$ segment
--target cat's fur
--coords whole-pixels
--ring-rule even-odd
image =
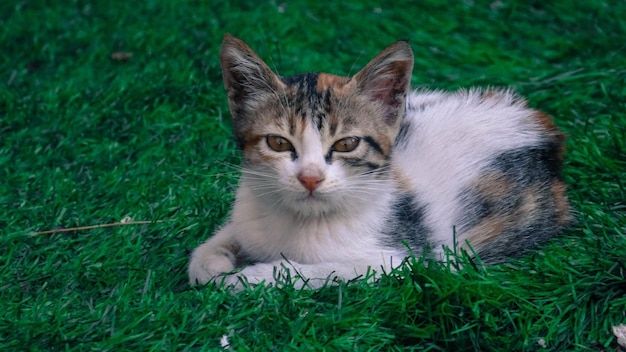
[[[190,283],[203,284],[218,277],[234,284],[243,276],[250,282],[275,283],[275,270],[291,269],[291,275],[307,278],[313,287],[333,278],[350,279],[372,271],[380,273],[400,264],[409,253],[407,245],[418,255],[426,247],[436,256],[442,254],[442,246],[464,245],[467,241],[485,263],[495,263],[523,254],[535,244],[556,234],[569,223],[569,205],[560,176],[564,137],[547,115],[527,107],[523,99],[508,91],[471,89],[451,93],[408,90],[414,61],[412,52],[407,42],[399,42],[388,47],[352,78],[322,73],[279,77],[241,40],[226,34],[221,51],[221,63],[237,142],[243,153],[242,174],[230,220],[212,237],[193,252],[189,268]],[[253,263],[239,272],[231,273],[241,262]]]

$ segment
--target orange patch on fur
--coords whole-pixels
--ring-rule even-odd
[[[249,137],[245,139],[244,150],[244,151],[248,151],[254,148],[258,143],[264,136],[260,135],[250,135]]]
[[[394,179],[399,191],[404,192],[413,192],[413,188],[410,183],[409,178],[402,171],[397,168],[392,168],[391,173],[392,179]]]
[[[538,193],[536,188],[529,188],[522,196],[522,203],[517,212],[516,212],[521,220],[532,221],[533,214],[538,211],[538,199],[540,196]]]
[[[258,153],[256,147],[260,141],[265,136],[259,135],[253,135],[245,140],[245,144],[243,150],[244,155],[250,160],[257,160],[259,159],[265,162],[270,162],[276,159],[272,157]]]
[[[345,95],[353,89],[352,85],[347,83],[350,82],[350,78],[341,76],[332,75],[329,73],[320,73],[317,77],[317,85],[315,88],[318,92],[322,92],[328,89],[332,90],[335,95]]]
[[[316,89],[321,92],[330,89],[339,93],[342,92],[345,85],[351,78],[324,73],[319,73],[318,77]]]
[[[483,246],[487,246],[501,235],[505,228],[514,221],[510,216],[503,216],[495,215],[486,218],[469,230],[465,236],[464,236],[476,252],[480,252]],[[466,242],[463,239],[463,242],[458,244],[463,248],[468,249]]]
[[[553,137],[554,141],[559,145],[558,156],[560,161],[563,161],[564,157],[565,149],[565,144],[564,144],[566,137],[564,133],[560,131],[550,116],[542,112],[536,112],[533,116],[539,124],[540,128],[549,133]]]
[[[556,180],[552,182],[551,188],[552,194],[555,204],[558,225],[566,225],[571,221],[570,206],[566,193],[566,187],[564,183]]]
[[[390,137],[386,134],[379,134],[377,137],[378,144],[385,155],[388,155],[392,149],[393,145],[393,140],[389,138]]]
[[[475,190],[487,198],[498,199],[508,197],[510,192],[511,192],[512,186],[503,174],[497,173],[492,173],[481,176],[480,181],[473,186]]]
[[[517,208],[505,213],[498,213],[485,218],[475,226],[470,229],[464,237],[468,240],[473,249],[477,252],[483,247],[497,240],[506,228],[513,227],[529,222],[533,222],[534,214],[539,210],[537,201],[539,196],[536,188],[529,188],[522,196],[522,200],[521,205]],[[500,181],[501,185],[494,188],[486,188],[490,192],[494,191],[498,193],[489,193],[488,196],[504,196],[501,192],[505,191],[508,192],[510,187],[504,186],[504,182]],[[463,242],[461,246],[467,246]]]
[[[542,112],[536,112],[533,116],[546,131],[554,132],[559,130],[552,120],[552,118],[548,115]]]
[[[300,119],[300,125],[301,123],[300,129],[300,133],[301,135],[305,133],[304,132],[306,128],[308,123],[308,119]]]
[[[260,153],[259,157],[263,162],[268,163],[273,161],[277,159],[276,158],[261,154]]]

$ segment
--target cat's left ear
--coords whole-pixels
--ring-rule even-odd
[[[224,85],[228,93],[229,102],[233,118],[237,119],[240,112],[245,111],[248,104],[258,100],[262,100],[265,94],[272,94],[285,86],[278,77],[248,45],[243,41],[228,34],[226,34],[223,41],[220,56]]]
[[[404,41],[401,41],[391,45],[384,50],[373,59],[358,73],[354,77],[359,92],[382,104],[385,123],[390,126],[396,125],[401,119],[404,110],[404,106],[409,89],[414,60],[412,51],[408,43]]]

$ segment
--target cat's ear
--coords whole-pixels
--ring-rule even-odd
[[[279,78],[248,45],[241,40],[230,35],[226,34],[223,41],[220,56],[224,85],[228,93],[228,97],[233,117],[250,103],[259,100],[268,93],[273,93],[285,86]]]
[[[413,52],[406,41],[401,41],[389,46],[368,63],[361,71],[354,76],[359,93],[366,95],[372,100],[376,101],[382,104],[384,111],[384,120],[390,126],[396,125],[399,121],[404,111],[404,106],[409,89],[413,66]]]

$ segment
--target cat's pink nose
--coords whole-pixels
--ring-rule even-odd
[[[320,184],[324,179],[316,176],[308,176],[300,175],[299,174],[298,179],[303,186],[308,190],[311,192],[315,190]]]

